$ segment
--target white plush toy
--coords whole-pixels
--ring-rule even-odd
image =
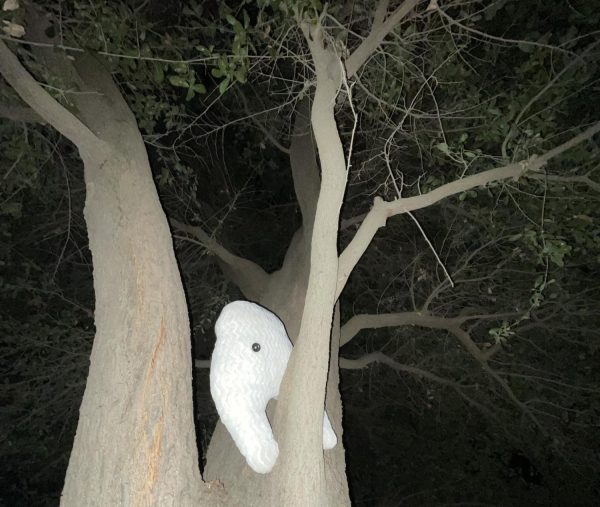
[[[269,400],[277,397],[282,379],[293,347],[283,324],[275,314],[256,304],[245,301],[235,301],[224,307],[215,325],[216,341],[210,368],[210,390],[220,417],[250,467],[258,473],[269,473],[275,464],[279,450],[265,412]],[[338,439],[325,412],[323,424],[323,448],[330,449],[336,445]]]

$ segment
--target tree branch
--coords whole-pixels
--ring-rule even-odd
[[[239,95],[242,101],[246,115],[254,124],[265,136],[276,148],[284,153],[289,154],[291,149],[285,147],[277,140],[273,134],[262,122],[258,120],[257,115],[261,113],[252,113],[249,108],[246,98],[243,92],[240,92]]]
[[[249,299],[256,301],[266,288],[269,276],[260,266],[249,260],[231,253],[211,236],[206,233],[201,227],[182,223],[174,219],[170,219],[170,223],[174,228],[182,231],[193,237],[212,254],[218,258],[225,273],[240,289]]]
[[[194,366],[199,369],[210,369],[211,360],[204,360],[196,359],[194,362]]]
[[[340,256],[338,272],[338,282],[337,291],[339,295],[347,282],[349,276],[358,261],[362,256],[371,242],[378,229],[384,226],[388,217],[428,207],[448,197],[492,182],[505,180],[510,178],[517,179],[522,176],[529,177],[528,171],[534,171],[530,174],[535,178],[540,174],[536,172],[551,159],[591,137],[600,131],[600,121],[571,139],[539,156],[533,156],[528,159],[501,167],[492,169],[445,184],[425,194],[407,198],[402,198],[387,202],[376,198],[372,207],[351,241]]]
[[[329,364],[330,342],[337,281],[338,261],[337,238],[340,212],[347,180],[344,151],[335,119],[335,99],[342,83],[342,63],[332,47],[325,43],[320,19],[316,26],[301,21],[301,28],[309,46],[315,67],[317,83],[311,113],[311,120],[321,166],[321,184],[315,212],[311,239],[310,266],[306,295],[298,337],[283,378],[273,424],[275,433],[282,435],[279,440],[280,452],[278,463],[273,472],[272,483],[278,485],[270,490],[270,504],[295,506],[328,504],[324,470],[325,466],[322,443],[322,423]],[[311,483],[310,494],[306,494],[306,482]]]
[[[461,343],[479,364],[485,372],[497,382],[508,397],[540,430],[543,435],[547,435],[547,431],[527,405],[516,396],[511,388],[503,378],[491,367],[487,361],[488,358],[475,343],[472,339],[469,333],[457,326],[448,329]]]
[[[351,359],[340,357],[339,363],[341,369],[362,369],[373,363],[380,363],[388,366],[396,371],[408,373],[445,385],[456,387],[460,387],[455,382],[445,379],[420,368],[413,366],[402,364],[396,361],[380,351],[376,351],[355,359]]]
[[[46,123],[34,110],[29,107],[15,106],[0,105],[0,117],[8,119],[13,121],[31,123],[39,123],[44,124]]]
[[[542,174],[536,173],[527,176],[531,178],[545,181],[563,183],[578,183],[583,184],[587,186],[591,189],[597,192],[600,192],[600,184],[591,179],[587,174],[583,175],[562,176],[558,175],[550,174]]]
[[[295,191],[303,218],[303,224],[309,232],[312,228],[320,186],[319,175],[319,169],[317,163],[310,121],[310,105],[308,100],[304,99],[297,109],[290,149],[290,160]]]
[[[370,34],[349,57],[346,61],[346,76],[348,79],[354,76],[360,68],[376,50],[384,39],[394,28],[399,23],[407,16],[414,7],[418,4],[419,0],[405,0],[386,20],[385,17],[389,0],[380,0],[376,9]]]
[[[450,387],[469,403],[476,407],[488,416],[493,418],[493,415],[488,408],[465,394],[463,386],[456,382],[436,375],[420,368],[399,363],[381,352],[374,352],[357,359],[340,358],[340,368],[347,369],[362,369],[373,363],[379,363],[384,364],[396,371],[406,373],[438,383]]]
[[[98,149],[101,142],[78,118],[68,111],[46,92],[23,66],[18,59],[9,49],[4,42],[0,39],[0,73],[14,89],[22,99],[26,103],[42,118],[75,144],[80,150],[90,152]]]
[[[449,329],[459,325],[466,320],[466,317],[445,318],[417,312],[404,312],[400,313],[378,314],[364,314],[356,315],[351,318],[342,326],[341,331],[340,347],[347,343],[363,329],[374,329],[407,325],[417,326],[435,329]]]
[[[336,295],[339,298],[347,282],[352,271],[368,247],[378,229],[385,226],[388,216],[385,206],[385,201],[379,197],[375,197],[372,209],[366,215],[351,241],[346,247],[339,257],[338,272],[338,277]]]
[[[349,320],[342,328],[342,338],[340,346],[348,341],[361,329],[387,327],[409,324],[432,328],[445,329],[456,337],[463,346],[489,376],[497,382],[510,400],[538,427],[543,434],[547,434],[546,430],[526,404],[519,400],[507,383],[487,362],[488,357],[477,345],[472,339],[469,333],[461,329],[460,325],[466,318],[460,317],[451,319],[417,314],[413,312],[406,313],[373,315],[358,315]],[[373,362],[379,362],[387,365],[396,370],[419,375],[432,380],[450,385],[456,389],[458,385],[412,366],[403,365],[390,358],[381,352],[375,352],[356,360],[350,360],[340,357],[340,368],[355,369],[363,368]],[[346,342],[342,342],[345,336]]]

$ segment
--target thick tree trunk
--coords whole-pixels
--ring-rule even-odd
[[[90,369],[61,503],[66,506],[103,505],[198,505],[201,489],[192,412],[191,354],[187,308],[166,219],[159,202],[145,154],[132,159],[117,153],[104,162],[84,157],[87,194],[85,213],[94,268],[96,335],[92,351]],[[131,149],[132,153],[143,153],[143,149]]]
[[[85,214],[94,269],[96,335],[90,361],[90,368],[61,502],[65,506],[176,506],[221,505],[224,495],[220,487],[203,484],[199,472],[193,415],[190,334],[186,303],[166,218],[158,199],[144,145],[134,118],[111,78],[100,63],[83,55],[74,61],[52,51],[39,54],[52,73],[75,77],[80,90],[88,93],[74,94],[78,117],[66,110],[43,90],[0,40],[0,72],[26,103],[45,121],[71,140],[78,148],[84,163],[86,190]]]

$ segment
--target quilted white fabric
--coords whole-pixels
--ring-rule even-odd
[[[210,390],[221,420],[231,435],[241,453],[254,471],[264,474],[271,471],[277,459],[279,450],[265,412],[269,400],[277,397],[282,379],[293,347],[283,324],[275,314],[256,304],[245,301],[235,301],[224,307],[215,325],[216,342],[212,357],[210,373]],[[323,430],[323,448],[330,449],[336,445],[337,438],[326,413],[324,413]]]

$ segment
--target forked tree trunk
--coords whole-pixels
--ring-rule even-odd
[[[298,109],[290,149],[291,164],[295,190],[303,217],[303,225],[295,234],[289,246],[281,269],[270,275],[265,275],[248,287],[246,276],[241,280],[235,262],[242,266],[249,261],[232,259],[226,270],[233,282],[237,284],[248,298],[261,304],[277,314],[284,322],[292,341],[296,342],[303,313],[310,270],[310,252],[314,218],[320,183],[314,143],[311,133],[309,103],[305,99]],[[212,436],[207,455],[207,466],[204,473],[206,480],[218,479],[223,483],[228,493],[228,505],[250,507],[277,505],[271,502],[271,492],[279,486],[275,474],[259,475],[249,468],[224,426],[219,421]],[[334,323],[326,403],[327,411],[339,441],[335,448],[324,453],[324,466],[329,505],[339,507],[350,505],[345,469],[345,457],[342,438],[342,408],[338,385],[339,381],[338,361],[339,317]],[[305,494],[296,495],[298,503],[306,505],[311,495],[310,488],[307,484]],[[267,410],[272,422],[276,402],[272,402]],[[305,386],[301,383],[298,387],[302,392]],[[283,436],[275,433],[276,439],[280,440]]]

